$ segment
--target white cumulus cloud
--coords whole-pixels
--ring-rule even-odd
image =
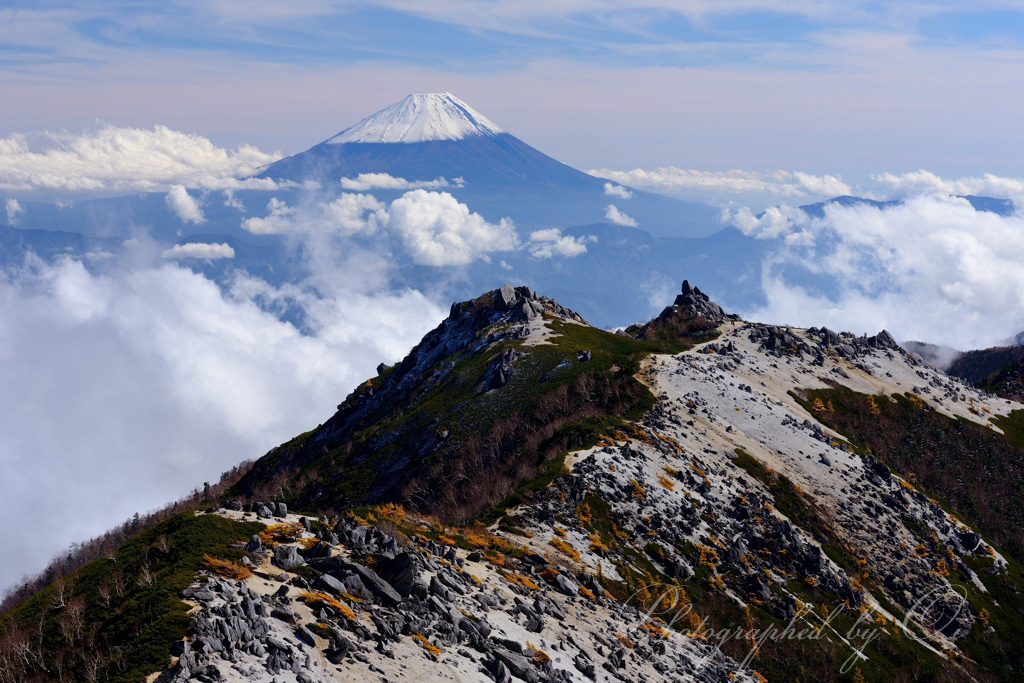
[[[536,258],[547,259],[557,255],[568,258],[580,255],[587,251],[586,242],[597,242],[597,237],[592,235],[576,237],[562,235],[560,229],[555,228],[531,232],[527,247],[531,255]]]
[[[623,199],[630,199],[634,194],[627,188],[621,185],[616,185],[609,182],[604,183],[604,194],[610,196],[617,197]]]
[[[5,208],[8,224],[13,225],[17,223],[17,216],[25,211],[24,207],[20,203],[17,199],[9,198],[5,202]]]
[[[384,217],[385,205],[369,194],[344,193],[330,202],[316,202],[304,207],[293,207],[275,197],[270,199],[267,207],[269,212],[266,217],[251,217],[242,222],[242,227],[253,234],[295,234],[328,233],[345,236],[360,233],[371,233],[376,230],[379,216]]]
[[[377,189],[393,190],[438,189],[454,187],[459,188],[464,187],[465,182],[461,177],[453,179],[450,183],[445,177],[440,177],[433,180],[421,180],[409,181],[404,178],[392,176],[386,173],[363,173],[354,178],[342,178],[340,182],[343,189],[361,192],[371,191]]]
[[[225,243],[201,243],[189,242],[191,243],[177,244],[161,253],[164,258],[178,259],[183,258],[215,259],[234,258],[235,254],[234,249],[229,245]]]
[[[268,202],[267,208],[269,212],[266,217],[250,217],[242,222],[242,228],[254,234],[285,234],[296,231],[297,227],[295,218],[298,214],[298,210],[273,196]]]
[[[268,215],[244,220],[241,227],[255,234],[282,234],[345,237],[358,234],[371,235],[380,231],[396,239],[416,264],[435,266],[463,265],[492,252],[511,251],[519,246],[519,239],[514,224],[506,218],[492,224],[449,193],[417,189],[406,192],[388,205],[368,194],[346,193],[331,201],[314,203],[301,207],[291,206],[274,197],[268,204]]]
[[[173,185],[182,185],[194,189],[258,188],[275,189],[275,181],[249,177],[261,167],[281,157],[279,152],[269,154],[247,144],[231,150],[217,146],[205,137],[179,132],[160,125],[150,129],[107,126],[77,133],[61,132],[32,136],[16,134],[0,138],[0,189],[11,191],[103,192],[166,191]]]
[[[790,238],[794,235],[799,235],[804,233],[795,229],[806,224],[811,218],[802,210],[785,204],[767,207],[762,213],[756,216],[748,207],[740,207],[733,209],[724,209],[719,215],[719,219],[724,223],[735,226],[742,232],[757,239],[771,239],[783,236]]]
[[[197,200],[190,195],[184,186],[180,185],[173,185],[165,197],[165,205],[184,223],[190,222],[195,224],[199,224],[205,222],[205,218]]]
[[[520,242],[512,221],[504,217],[496,224],[490,223],[447,192],[432,192],[420,189],[408,192],[391,203],[386,220],[387,228],[401,238],[407,251],[417,264],[435,266],[462,265],[488,253],[514,250]]]
[[[614,205],[612,204],[607,206],[605,215],[606,219],[613,223],[630,227],[638,227],[638,224],[636,220],[622,212]]]
[[[796,209],[781,207],[769,218],[756,219],[748,228],[752,234],[779,241],[779,247],[765,263],[763,278],[768,304],[746,315],[751,319],[807,325],[822,325],[861,332],[875,332],[886,327],[900,339],[914,339],[963,349],[985,347],[1024,329],[1024,217],[976,210],[965,200],[948,195],[914,196],[890,206],[828,204],[822,218],[813,218]],[[830,282],[828,294],[798,286],[791,279],[795,268]]]

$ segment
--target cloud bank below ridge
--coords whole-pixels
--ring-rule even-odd
[[[0,271],[0,372],[7,380],[0,385],[0,429],[5,435],[0,464],[6,474],[0,497],[0,513],[10,519],[33,519],[32,525],[7,524],[0,536],[3,546],[19,548],[20,561],[0,566],[0,588],[10,585],[26,572],[39,570],[54,553],[185,493],[245,459],[252,459],[330,416],[336,404],[382,361],[397,362],[446,312],[416,291],[381,289],[386,264],[371,254],[349,250],[349,258],[331,253],[332,272],[312,275],[310,285],[274,286],[239,272],[227,289],[173,262],[160,264],[159,254],[136,253],[96,274],[81,262],[67,259],[48,265],[31,258],[22,266]],[[225,245],[185,245],[172,248],[166,257],[227,257]],[[301,309],[308,329],[304,334],[275,314],[284,308]]]
[[[827,204],[822,218],[811,217],[801,210],[784,205],[771,208],[758,218],[748,210],[736,211],[727,217],[748,235],[775,242],[776,247],[762,266],[762,283],[768,303],[744,314],[747,319],[802,325],[820,325],[871,333],[887,327],[899,338],[920,340],[963,349],[990,346],[1024,329],[1024,217],[975,209],[967,200],[949,195],[915,195],[897,204],[887,206]],[[791,273],[801,271],[831,284],[813,291],[792,281]]]

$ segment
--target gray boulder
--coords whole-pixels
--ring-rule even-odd
[[[495,292],[495,298],[494,302],[496,307],[500,310],[509,310],[518,298],[514,289],[511,285],[505,284]]]
[[[386,605],[396,605],[402,602],[402,596],[391,585],[379,576],[374,570],[358,564],[342,561],[342,568],[359,576],[365,586],[378,598]]]
[[[399,553],[392,558],[379,561],[374,565],[374,571],[396,591],[403,598],[411,595],[416,576],[416,567],[409,553]]]
[[[317,578],[315,582],[317,587],[326,592],[334,594],[338,594],[346,591],[346,586],[339,580],[332,576],[326,574]]]
[[[574,582],[563,574],[558,574],[555,578],[554,582],[557,589],[565,595],[574,596],[578,594],[579,588]]]
[[[263,549],[263,545],[261,540],[258,534],[253,534],[245,549],[248,552],[255,552],[259,551]]]
[[[295,546],[280,545],[274,551],[273,564],[278,567],[286,571],[302,565],[306,563],[304,558],[299,555],[298,550]]]
[[[305,625],[298,625],[294,632],[298,639],[310,646],[314,646],[317,644],[314,636]]]
[[[530,683],[537,683],[539,680],[539,675],[532,663],[525,657],[500,648],[495,648],[494,654],[499,663],[504,664],[513,675]]]

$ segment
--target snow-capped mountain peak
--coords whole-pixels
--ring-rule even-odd
[[[450,93],[415,93],[351,126],[327,141],[332,144],[351,143],[411,143],[440,140],[457,140],[469,137],[497,135],[506,132]]]

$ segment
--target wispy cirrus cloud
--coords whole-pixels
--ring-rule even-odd
[[[977,173],[980,160],[1004,175],[1016,166],[1019,151],[1009,144],[1020,103],[1018,93],[1001,85],[1022,79],[1024,42],[1006,28],[1021,16],[1019,9],[999,3],[802,2],[672,3],[486,3],[486,11],[473,2],[375,4],[310,2],[292,12],[266,3],[45,3],[17,0],[12,9],[0,9],[0,20],[20,42],[0,55],[11,67],[0,78],[10,102],[4,121],[14,130],[73,125],[98,117],[142,125],[159,120],[181,129],[201,129],[218,138],[298,151],[411,91],[450,89],[536,147],[579,168],[656,169],[675,155],[691,168],[822,169],[829,162],[847,177],[881,168],[963,168],[962,174]],[[986,127],[963,125],[986,110]],[[344,97],[323,83],[345,82]]]
[[[417,180],[411,181],[385,173],[363,173],[354,178],[343,178],[339,181],[343,189],[352,191],[363,192],[375,190],[397,190],[404,191],[418,189],[428,189],[433,190],[447,188],[460,188],[465,186],[464,178],[458,177],[450,181],[443,177],[432,180]]]
[[[795,171],[749,171],[745,170],[705,171],[668,166],[651,170],[637,169],[630,171],[617,171],[609,169],[595,169],[588,172],[592,175],[613,180],[623,185],[670,194],[720,196],[755,194],[766,194],[785,197],[827,198],[851,194],[851,187],[836,175],[817,175]]]

